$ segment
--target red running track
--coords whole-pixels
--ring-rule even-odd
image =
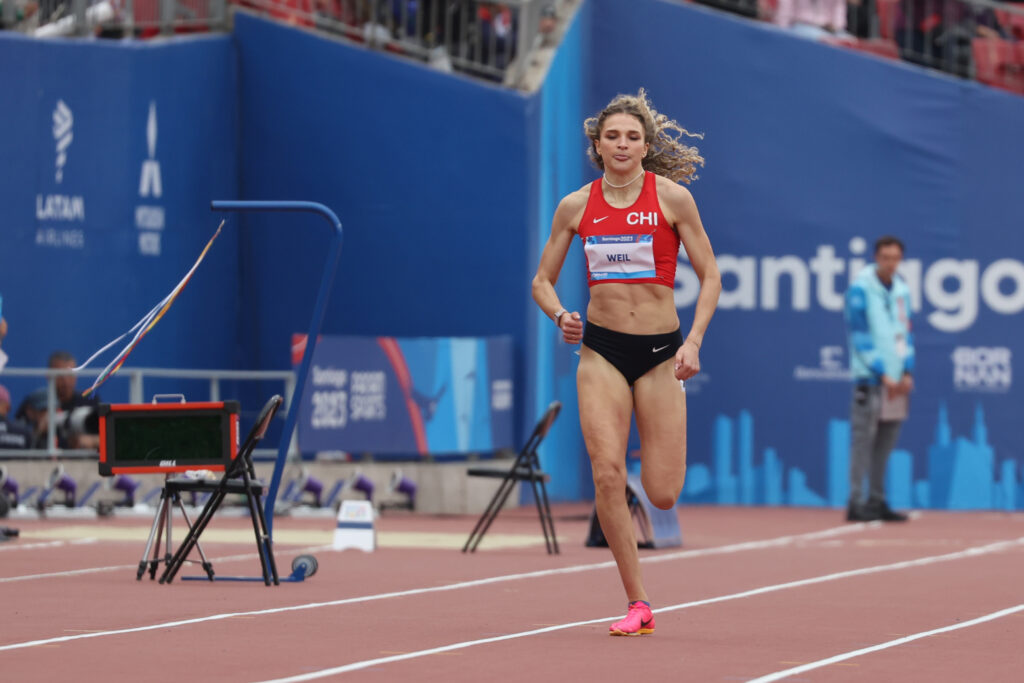
[[[375,553],[316,551],[320,571],[307,581],[268,588],[261,584],[134,580],[149,521],[141,519],[11,521],[23,531],[20,539],[0,545],[0,592],[7,617],[0,640],[0,667],[4,680],[162,681],[193,680],[522,681],[589,680],[794,681],[1019,681],[1024,660],[1020,644],[1024,631],[1024,514],[924,512],[907,524],[845,524],[839,511],[814,509],[689,507],[679,510],[686,545],[681,549],[642,552],[645,580],[656,611],[657,631],[649,637],[610,638],[606,626],[624,612],[624,599],[608,550],[584,548],[586,506],[555,506],[556,526],[564,552],[554,557],[545,554],[535,513],[529,508],[503,512],[478,553],[464,556],[457,548],[476,520],[469,517],[428,517],[388,512],[378,522],[382,543],[414,543],[421,547],[381,547]],[[220,574],[257,574],[254,546],[243,536],[220,543],[212,531],[245,531],[247,519],[218,518],[204,546]],[[286,575],[300,542],[329,537],[333,519],[276,519],[277,561]],[[530,536],[531,545],[486,548],[492,538]]]

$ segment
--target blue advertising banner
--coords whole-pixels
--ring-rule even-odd
[[[1019,186],[1024,180],[1024,131],[1010,122],[1024,117],[1024,99],[790,36],[771,27],[744,22],[675,3],[643,0],[628,4],[598,0],[593,38],[598,44],[618,46],[598,53],[593,66],[604,76],[591,92],[591,108],[598,111],[614,94],[647,87],[657,108],[706,137],[695,142],[708,161],[692,189],[717,256],[724,288],[700,354],[704,372],[687,385],[689,466],[682,501],[727,504],[845,506],[848,498],[851,388],[843,296],[853,276],[873,260],[873,241],[885,234],[897,235],[907,244],[900,272],[910,288],[917,359],[909,415],[887,469],[887,494],[893,507],[1014,510],[1024,508],[1023,455],[1019,437],[1024,391],[1013,379],[1013,361],[1024,352],[1024,236],[1020,229]],[[674,294],[684,330],[691,324],[698,280],[682,256]],[[672,60],[664,60],[660,45],[679,45]],[[771,54],[771,70],[748,55]],[[709,51],[709,45],[729,45],[728,51]],[[685,64],[685,87],[680,87],[680,64]]]
[[[316,343],[308,383],[299,407],[299,445],[302,452],[335,451],[427,455],[488,452],[513,446],[513,386],[512,339],[508,337],[466,338],[417,338],[324,336]],[[306,342],[305,335],[294,335],[293,354],[300,358]]]
[[[44,367],[52,350],[67,350],[81,362],[144,315],[182,279],[218,225],[208,206],[212,198],[234,198],[237,192],[236,59],[230,36],[211,36],[148,42],[116,41],[39,40],[4,31],[0,35],[0,78],[5,102],[0,111],[0,235],[0,289],[10,333],[3,343],[12,367]],[[236,356],[238,229],[228,226],[172,310],[133,353],[130,364],[139,366],[232,367]],[[3,380],[17,398],[38,386],[38,379]]]
[[[710,422],[693,422],[691,444],[707,445],[708,451],[694,451],[683,500],[737,504],[845,505],[849,494],[850,395],[849,354],[841,307],[843,285],[824,284],[823,273],[859,267],[863,259],[840,260],[831,247],[820,245],[814,255],[754,258],[722,253],[719,258],[728,287],[714,325],[718,349],[707,354],[709,370],[688,384],[691,405],[715,406]],[[1021,309],[1016,292],[1024,291],[1024,264],[1014,259],[998,259],[985,267],[976,259],[940,259],[933,261],[907,257],[901,270],[919,304],[914,317],[919,373],[899,446],[890,457],[886,488],[891,504],[901,507],[956,509],[1017,509],[1024,505],[1024,492],[1019,481],[1019,448],[1013,442],[1016,420],[1012,410],[1023,401],[1012,380],[1012,360],[1018,342],[998,333],[1000,309]],[[773,293],[779,276],[791,281],[785,298],[750,298],[754,306],[743,308],[742,291]],[[767,332],[760,342],[763,357],[737,345],[743,329]],[[978,279],[997,278],[1011,291],[980,285]],[[686,304],[693,290],[685,283],[677,291],[677,301]],[[956,293],[988,289],[989,296],[960,298]],[[851,239],[855,252],[871,251],[863,238]],[[680,285],[695,276],[685,263],[680,268]],[[921,284],[927,282],[946,281],[943,290]],[[734,367],[722,366],[727,353],[733,353]],[[989,309],[963,314],[963,310],[980,305]],[[785,259],[786,275],[774,268]],[[935,308],[939,296],[945,308]]]
[[[512,92],[240,14],[233,35],[162,41],[41,41],[0,34],[0,77],[8,103],[0,117],[0,277],[10,366],[43,366],[50,350],[65,348],[81,359],[135,321],[178,281],[217,225],[208,205],[212,198],[308,198],[334,207],[345,222],[346,242],[324,330],[368,336],[352,367],[321,362],[304,400],[303,448],[404,453],[466,452],[512,446],[524,437],[551,399],[564,407],[540,453],[556,500],[586,500],[593,491],[575,405],[576,356],[529,298],[529,283],[559,198],[598,176],[585,162],[580,122],[618,94],[646,87],[658,109],[704,137],[694,141],[708,161],[691,189],[722,268],[724,291],[701,353],[703,374],[688,386],[689,471],[683,501],[844,506],[848,488],[850,382],[842,297],[852,273],[871,260],[873,239],[890,232],[908,244],[902,272],[911,290],[917,351],[916,392],[889,470],[889,501],[896,507],[1023,509],[1024,452],[1018,438],[1024,395],[1013,379],[1013,359],[1024,351],[1024,234],[1020,229],[1019,189],[1024,181],[1024,99],[971,83],[790,36],[781,30],[672,0],[590,0],[580,9],[539,94]],[[279,330],[303,328],[318,269],[307,267],[323,233],[306,230],[305,219],[250,215],[230,223],[176,307],[131,358],[137,366],[285,368]],[[558,285],[564,306],[586,311],[583,253],[574,245]],[[682,258],[674,294],[684,329],[692,320],[697,280]],[[374,107],[350,107],[352,93],[371,94]],[[12,380],[7,387],[20,396],[35,387]],[[495,352],[493,335],[507,335],[509,349]],[[398,167],[413,183],[386,183]]]

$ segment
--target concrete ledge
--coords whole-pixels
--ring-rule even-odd
[[[325,496],[338,480],[349,480],[357,471],[374,483],[374,501],[376,505],[405,501],[405,497],[389,490],[392,473],[399,469],[403,475],[417,485],[415,512],[427,514],[479,514],[484,511],[498,487],[498,481],[467,476],[466,470],[473,466],[480,466],[480,462],[429,463],[415,462],[387,463],[367,462],[363,463],[315,461],[303,464],[311,475],[323,483]],[[269,464],[257,466],[258,473],[265,481],[269,479],[273,467]],[[510,495],[506,507],[513,507],[519,504],[518,484]],[[341,499],[364,499],[359,491],[344,490]],[[289,477],[294,475],[295,465],[286,469],[281,486],[282,492]],[[494,467],[511,467],[512,460],[494,460]]]
[[[484,511],[498,487],[500,480],[468,476],[465,471],[471,467],[491,466],[500,469],[512,467],[511,458],[491,461],[441,463],[433,462],[398,462],[394,463],[330,461],[313,461],[290,465],[285,469],[279,492],[279,500],[290,478],[298,475],[300,465],[322,483],[325,499],[338,480],[349,480],[357,471],[374,483],[374,501],[375,505],[403,502],[405,497],[389,490],[392,473],[397,470],[417,485],[415,512],[427,514],[479,515]],[[56,465],[63,464],[66,473],[76,481],[79,499],[98,480],[105,484],[87,501],[90,506],[100,500],[114,502],[123,499],[123,493],[108,488],[113,479],[99,477],[96,460],[68,460],[8,461],[4,463],[10,477],[17,481],[22,495],[31,487],[43,487]],[[160,475],[129,475],[142,483],[135,494],[136,502],[141,502],[146,494],[161,487],[164,477]],[[272,463],[258,463],[257,475],[269,482],[273,467]],[[520,493],[518,482],[507,500],[506,508],[519,505]],[[362,492],[345,489],[339,499],[364,499]],[[63,501],[59,491],[51,494],[51,502]],[[303,500],[310,501],[308,494]]]

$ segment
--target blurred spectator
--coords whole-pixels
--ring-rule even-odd
[[[11,28],[20,24],[27,19],[34,19],[39,5],[33,0],[0,0],[0,29]]]
[[[851,34],[859,38],[874,38],[872,25],[873,19],[877,13],[877,5],[876,0],[847,0],[846,30]]]
[[[55,418],[57,443],[57,448],[90,449],[99,446],[97,409],[100,400],[96,394],[86,398],[75,390],[76,378],[72,372],[55,377],[55,386],[58,412]],[[30,393],[19,406],[16,416],[31,428],[34,435],[32,448],[46,448],[49,422],[46,387],[42,387]],[[50,355],[48,366],[52,369],[71,369],[75,367],[75,358],[67,351],[57,351]]]
[[[14,418],[30,429],[31,437],[30,448],[46,448],[46,443],[48,427],[47,398],[47,391],[44,387],[33,391],[22,400]]]
[[[558,22],[556,9],[553,0],[545,3],[541,10],[538,28],[539,33],[543,35],[545,45],[549,46],[553,46],[554,42],[554,33],[557,27]]]
[[[503,69],[507,67],[514,55],[515,36],[516,32],[511,11],[506,5],[499,3],[482,2],[478,7],[477,15],[480,32],[481,61],[486,64]]]
[[[32,447],[33,435],[31,428],[21,423],[8,418],[11,406],[11,395],[5,386],[0,385],[0,449],[27,449]]]
[[[778,5],[774,21],[778,26],[789,29],[796,35],[814,40],[836,35],[848,35],[846,31],[847,11],[846,0],[778,0]]]
[[[975,37],[1001,37],[1002,33],[994,12],[991,8],[973,5],[959,0],[901,0],[899,12],[895,22],[896,38],[901,58],[910,62],[946,71],[965,78],[970,78],[973,74],[972,49],[971,44]]]
[[[256,7],[264,9],[269,17],[289,25],[310,27],[314,25],[316,16],[313,0],[273,0],[265,4],[259,2],[253,3]]]
[[[426,27],[429,22],[429,9],[424,7],[421,0],[390,0],[392,25],[397,29],[400,35],[408,37],[414,37],[418,36],[417,29],[421,21],[423,25],[422,33],[426,33],[430,30]]]
[[[1019,12],[1024,10],[1024,0],[1008,0],[1004,4],[1007,6],[1020,11],[1011,13],[1005,10],[996,10],[996,14],[1003,31],[1008,37],[1018,41],[1024,41],[1024,14]]]
[[[356,24],[356,10],[354,4],[355,0],[313,0],[314,22],[317,27],[332,31],[337,23],[345,24],[351,26]]]
[[[744,16],[750,18],[756,19],[759,15],[758,0],[694,0],[699,4],[705,5]]]
[[[54,21],[66,15],[70,10],[70,0],[38,0],[38,17],[39,25],[43,25]]]
[[[58,403],[62,411],[74,407],[76,379],[75,374],[70,373],[57,376],[55,382]],[[75,366],[75,359],[68,351],[55,351],[49,356],[48,367],[52,369],[65,369],[72,370]]]
[[[55,380],[57,399],[60,411],[65,414],[58,426],[69,448],[98,448],[99,442],[95,411],[100,401],[98,396],[94,395],[87,397],[76,391],[76,377],[72,372],[56,376]],[[73,369],[76,365],[74,357],[67,351],[55,351],[50,356],[48,366],[52,369]]]
[[[364,22],[362,28],[364,41],[371,45],[381,45],[389,43],[392,39],[391,31],[386,24],[390,21],[384,7],[378,3],[361,5],[359,21]]]

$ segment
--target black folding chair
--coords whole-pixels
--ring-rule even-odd
[[[168,563],[160,579],[159,583],[170,583],[194,547],[198,544],[199,538],[228,494],[240,494],[246,497],[252,522],[265,585],[279,585],[279,579],[270,538],[261,502],[264,484],[256,479],[252,453],[258,443],[263,438],[272,419],[283,402],[283,398],[276,394],[266,403],[236,457],[219,481],[182,478],[167,479],[165,486],[169,495],[179,495],[185,492],[210,492],[208,500],[180,546]],[[210,581],[215,580],[212,568],[207,561],[204,565]]]
[[[516,458],[511,468],[507,470],[494,468],[471,468],[466,472],[470,476],[497,478],[502,479],[501,484],[472,531],[463,548],[463,552],[474,552],[506,501],[517,482],[529,482],[532,487],[548,554],[556,554],[560,552],[558,547],[545,484],[551,478],[541,470],[537,449],[560,412],[561,402],[553,401],[537,424],[530,437]]]

